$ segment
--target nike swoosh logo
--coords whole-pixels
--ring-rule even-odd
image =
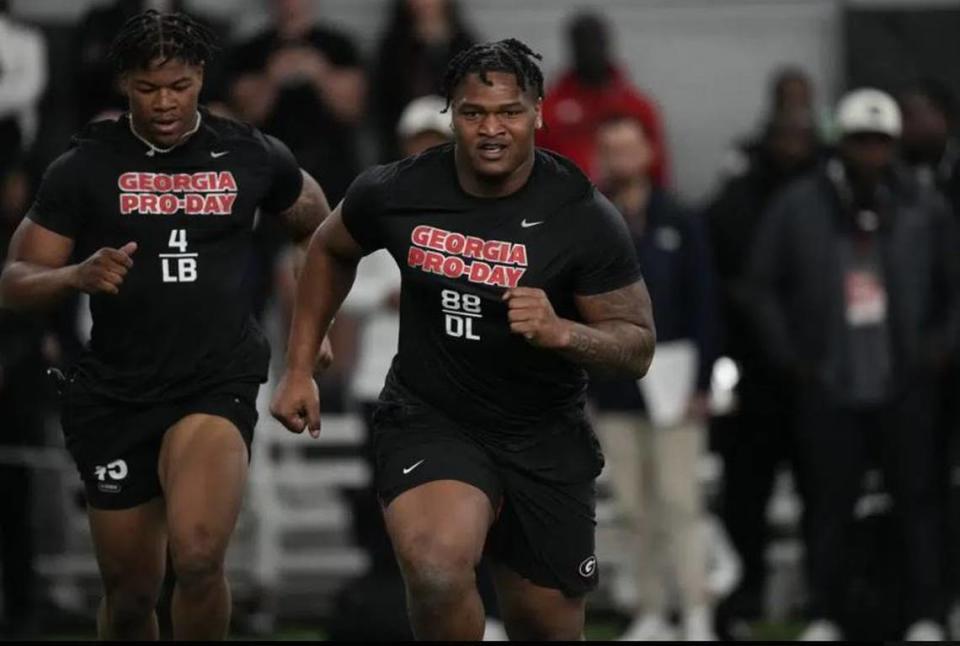
[[[521,226],[524,228],[528,228],[536,226],[541,224],[545,221],[527,222],[524,218],[521,222]]]
[[[408,474],[421,465],[425,460],[426,459],[421,459],[421,460],[410,466],[402,469],[404,475]]]
[[[221,152],[210,151],[210,156],[215,159],[223,156],[229,154],[230,151],[219,151]]]

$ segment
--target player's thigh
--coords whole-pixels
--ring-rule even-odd
[[[165,562],[167,539],[163,499],[155,498],[150,501],[128,509],[106,509],[88,508],[88,517],[97,560],[106,593],[110,596],[117,594],[133,595],[140,598],[143,603],[151,607],[155,604],[161,588],[165,572]]]
[[[159,477],[164,492],[172,555],[175,564],[200,561],[206,563],[222,561],[240,509],[248,468],[248,449],[243,437],[234,423],[223,417],[207,414],[190,414],[177,421],[165,434],[160,454]]]
[[[492,567],[501,614],[510,640],[565,640],[570,641],[583,639],[585,613],[585,596],[568,597],[561,590],[537,585],[501,563],[495,563]]]
[[[427,482],[401,493],[384,508],[385,523],[400,564],[405,570],[431,560],[439,561],[438,565],[458,565],[472,568],[480,561],[487,535],[495,514],[489,495],[476,486],[461,481],[444,479]]]

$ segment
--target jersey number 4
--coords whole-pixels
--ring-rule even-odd
[[[187,253],[188,246],[185,229],[172,229],[170,234],[168,245],[174,251],[159,254],[161,265],[163,282],[172,283],[195,282],[197,278],[197,261],[198,253]]]

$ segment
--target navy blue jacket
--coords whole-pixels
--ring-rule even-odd
[[[711,374],[718,347],[717,316],[714,288],[713,266],[704,226],[699,217],[683,208],[665,191],[654,187],[647,209],[644,231],[633,236],[643,276],[651,297],[658,343],[686,339],[695,341],[699,354],[696,389],[705,392],[709,390]],[[632,380],[593,380],[589,394],[600,410],[632,410],[644,408],[636,383]]]

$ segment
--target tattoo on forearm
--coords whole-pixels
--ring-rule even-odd
[[[300,195],[294,204],[281,214],[288,228],[296,240],[301,240],[310,236],[329,213],[329,206],[323,192],[313,178],[304,173],[304,184]]]
[[[564,353],[571,359],[579,363],[617,373],[628,373],[633,374],[645,372],[653,347],[652,335],[646,330],[628,322],[607,322],[590,326],[578,325],[571,331],[570,346]]]
[[[594,370],[636,376],[645,374],[653,355],[655,336],[649,296],[642,280],[623,288],[593,296],[577,296],[576,302],[584,323],[573,325],[569,347],[562,353],[570,359]]]

